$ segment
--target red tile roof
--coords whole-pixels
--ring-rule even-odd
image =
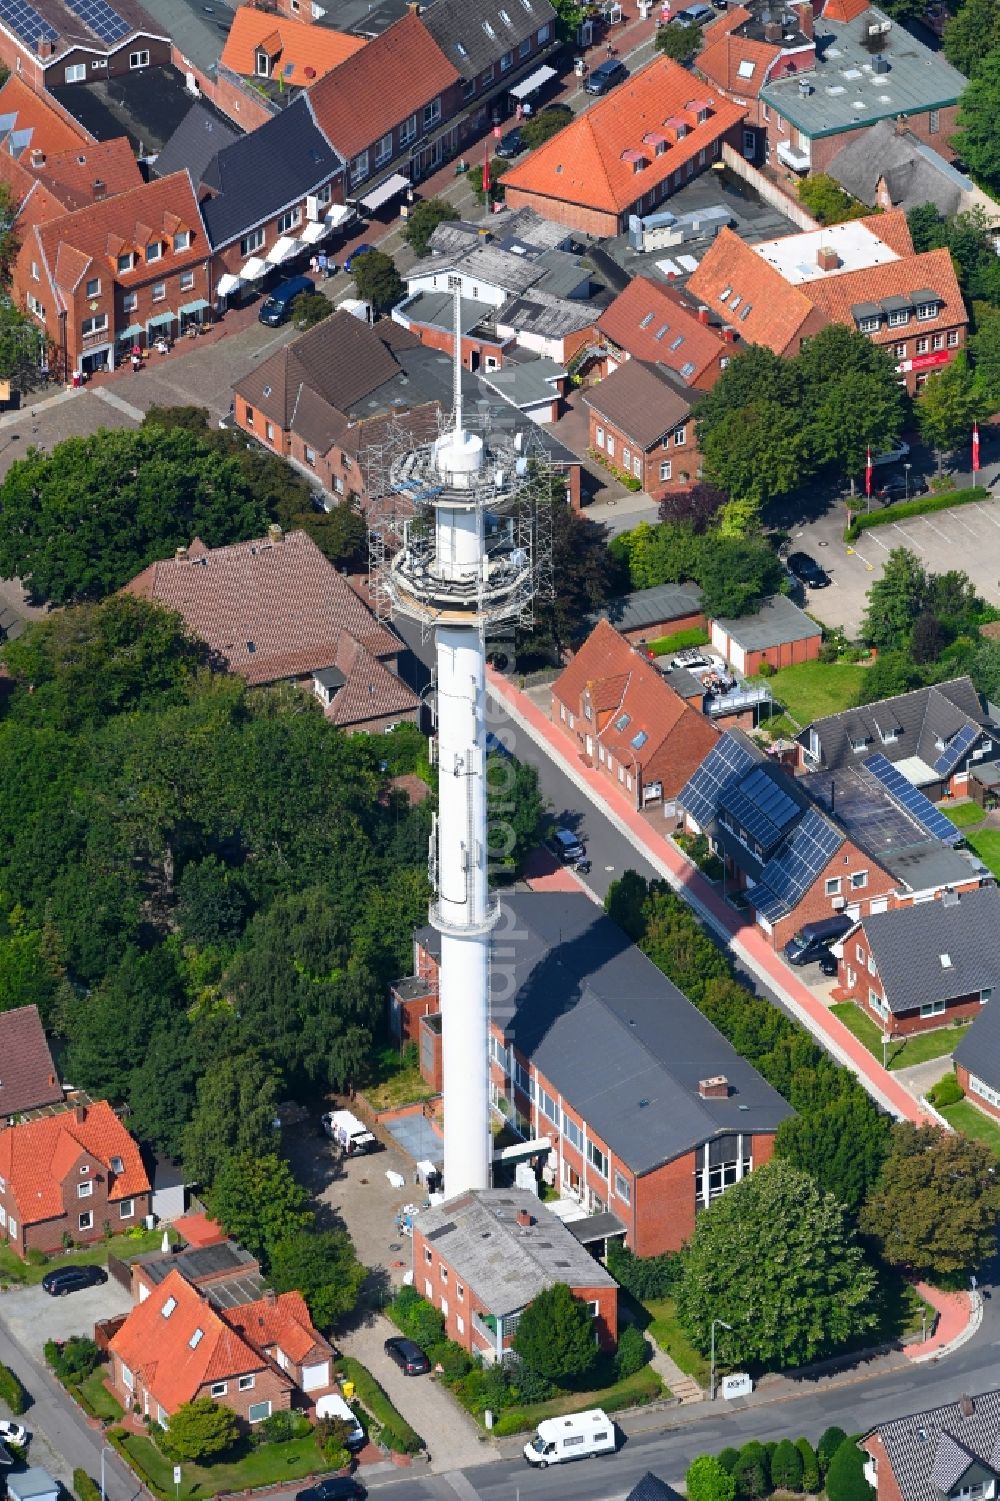
[[[222,65],[243,76],[254,76],[257,72],[256,53],[263,45],[271,62],[271,77],[283,79],[287,86],[309,87],[366,45],[364,39],[260,9],[252,5],[241,5],[235,13],[220,61]]]
[[[827,0],[822,13],[825,20],[847,23],[851,22],[870,8],[871,0]]]
[[[732,30],[724,30],[699,53],[697,59],[698,72],[726,92],[745,98],[756,98],[768,78],[769,71],[781,54],[783,45],[743,37]],[[748,78],[739,72],[742,64],[752,64],[753,71]],[[723,17],[719,20],[728,21],[730,17]]]
[[[709,306],[714,315],[730,318],[741,342],[761,344],[780,354],[797,354],[801,338],[817,332],[828,320],[817,312],[807,286],[793,287],[748,244],[728,228],[723,228],[687,282],[687,292]],[[740,299],[733,307],[733,297]]]
[[[47,93],[36,93],[13,72],[0,89],[0,115],[12,114],[16,115],[15,130],[31,130],[31,137],[25,155],[29,158],[32,150],[40,150],[49,154],[92,146],[96,143],[90,133]]]
[[[195,1212],[183,1216],[174,1222],[174,1227],[189,1245],[200,1247],[215,1245],[226,1240],[226,1235],[220,1225],[205,1214]]]
[[[605,620],[601,620],[552,687],[553,696],[579,715],[583,694],[588,688],[595,713],[594,732],[598,741],[626,767],[634,763],[644,770],[657,758],[656,775],[662,779],[665,798],[675,795],[714,745],[719,733],[713,723],[670,688],[656,668]],[[646,739],[639,747],[634,743],[644,732]]]
[[[51,155],[37,171],[38,178],[67,210],[74,210],[143,186],[143,178],[127,138],[119,138]]]
[[[744,118],[745,109],[720,98],[708,97],[709,117],[701,124],[689,107],[697,97],[699,84],[685,68],[662,56],[574,120],[504,176],[505,186],[618,214],[717,141]],[[662,153],[644,137],[663,132],[669,142]],[[624,153],[640,152],[648,165],[636,172]],[[684,121],[688,132],[678,140],[674,121]]]
[[[891,296],[905,296],[918,290],[929,289],[941,296],[941,311],[936,319],[914,323],[912,319],[906,328],[890,327],[885,321],[872,342],[890,346],[914,335],[923,335],[967,324],[967,314],[950,253],[945,249],[937,249],[863,270],[842,273],[810,285],[810,292],[817,304],[833,322],[854,326],[853,307],[864,302],[876,302]]]
[[[61,1217],[64,1211],[62,1181],[75,1167],[81,1155],[87,1154],[97,1160],[109,1175],[109,1199],[114,1202],[150,1192],[150,1184],[136,1144],[107,1102],[101,1102],[8,1127],[0,1132],[0,1177],[7,1180],[25,1225]],[[110,1166],[113,1158],[121,1159],[123,1171],[115,1174]]]
[[[269,1351],[278,1346],[293,1363],[301,1364],[316,1350],[329,1354],[330,1348],[313,1326],[304,1298],[298,1291],[291,1291],[224,1310],[223,1318],[255,1348]]]
[[[603,312],[598,322],[598,329],[620,349],[634,357],[675,371],[689,385],[710,384],[719,373],[719,360],[728,348],[718,331],[701,323],[695,310],[686,304],[677,291],[643,276],[636,276]],[[687,374],[682,374],[690,364],[695,368]]]
[[[309,97],[317,122],[335,148],[349,159],[376,142],[385,134],[459,81],[459,75],[416,14],[408,13],[312,87]]]
[[[211,550],[192,545],[186,558],[155,562],[130,582],[128,591],[181,614],[192,632],[205,641],[230,669],[254,685],[275,682],[336,665],[345,633],[380,658],[400,651],[400,640],[382,624],[304,532],[294,531],[272,541],[270,537]]]
[[[62,1101],[63,1092],[36,1006],[31,1005],[0,1013],[0,1117],[7,1117],[38,1107]]]

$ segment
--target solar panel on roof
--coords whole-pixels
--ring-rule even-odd
[[[843,842],[844,836],[815,809],[809,809],[775,856],[764,867],[758,884],[753,891],[753,905],[769,921],[776,921],[793,910]]]
[[[77,15],[95,35],[108,44],[112,44],[127,35],[133,28],[104,0],[65,0],[67,7]]]
[[[739,741],[727,735],[721,739],[696,770],[677,798],[678,806],[704,828],[716,814],[722,789],[736,780],[756,763],[756,757]]]
[[[58,32],[25,0],[0,0],[0,20],[24,40],[33,44],[40,39],[46,39],[53,42],[58,39]]]
[[[934,837],[949,845],[955,845],[962,837],[960,832],[930,801],[921,791],[910,783],[884,755],[877,753],[865,759],[864,767],[874,775],[901,806]]]
[[[972,747],[980,732],[979,727],[971,723],[962,727],[957,734],[946,746],[944,750],[934,763],[933,770],[943,776],[950,775],[965,754]]]

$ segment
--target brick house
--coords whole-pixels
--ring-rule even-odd
[[[693,418],[700,392],[686,390],[682,378],[661,367],[630,358],[596,386],[586,389],[582,398],[588,410],[588,444],[611,470],[640,481],[642,490],[656,501],[675,490],[686,489],[701,477],[702,467]]]
[[[105,80],[167,65],[171,59],[171,42],[161,25],[153,21],[136,0],[116,0],[102,12],[85,6],[78,0],[67,6],[54,0],[35,0],[34,5],[8,8],[0,25],[0,59],[7,69],[40,94],[64,84],[84,83],[95,78]]]
[[[491,973],[491,1101],[494,1112],[523,1140],[540,1143],[534,1158],[544,1180],[579,1207],[573,1234],[587,1246],[601,1248],[618,1235],[640,1256],[678,1249],[693,1233],[697,1211],[772,1155],[774,1133],[790,1108],[611,920],[596,912],[588,897],[574,893],[528,892],[505,895],[494,934]],[[421,930],[422,967],[436,973],[441,941],[434,930]],[[422,1070],[425,1033],[440,1029],[439,1011],[420,1019]]]
[[[996,1120],[1000,1120],[1000,1029],[996,1009],[987,1005],[974,1020],[954,1051],[953,1059],[957,1080],[969,1101],[987,1115]]]
[[[151,343],[159,331],[174,334],[211,305],[210,250],[205,226],[189,174],[180,172],[170,177],[146,183],[107,199],[99,197],[85,207],[44,220],[25,233],[14,265],[12,288],[15,299],[31,313],[53,347],[56,366],[64,376],[115,367],[134,345]]]
[[[944,892],[940,899],[867,917],[845,938],[837,988],[856,1002],[891,1036],[905,1036],[976,1018],[991,999],[1000,974],[1000,890],[994,885]]]
[[[333,1348],[314,1328],[301,1293],[266,1294],[258,1300],[222,1308],[174,1269],[145,1298],[137,1303],[109,1342],[110,1383],[126,1409],[133,1408],[166,1427],[178,1406],[207,1397],[232,1409],[246,1426],[251,1427],[280,1410],[289,1409],[300,1391],[314,1398],[333,1386]]]
[[[835,771],[794,778],[738,729],[724,734],[676,799],[689,831],[705,833],[725,865],[727,890],[741,890],[756,921],[775,948],[782,948],[803,925],[842,913],[858,921],[893,908],[931,901],[949,889],[970,889],[982,883],[978,866],[953,847],[960,836],[923,795],[876,758]]]
[[[610,601],[581,623],[581,634],[589,632],[599,619],[607,619],[629,644],[642,646],[661,637],[695,630],[706,631],[708,622],[704,610],[701,589],[693,583],[655,585],[648,589],[633,591]]]
[[[366,45],[364,39],[293,17],[287,17],[245,3],[236,9],[218,65],[217,75],[211,90],[212,103],[246,130],[254,129],[285,108],[289,102]]]
[[[10,1122],[23,1112],[63,1102],[63,1092],[36,1005],[30,1005],[0,1013],[0,1058],[3,1062],[0,1077],[0,1117]]]
[[[749,246],[728,228],[722,230],[688,281],[687,291],[727,321],[739,341],[763,344],[779,355],[797,355],[803,341],[831,322],[863,332],[891,356],[912,395],[933,369],[947,363],[965,345],[968,317],[948,251],[914,252],[904,213],[895,210],[885,213]]]
[[[597,327],[605,353],[599,368],[601,376],[612,373],[625,359],[635,358],[671,371],[687,386],[708,391],[726,366],[731,350],[720,329],[711,324],[711,310],[703,305],[689,303],[676,289],[643,276],[635,276],[601,314]],[[588,373],[598,367],[588,363]]]
[[[544,217],[599,238],[623,233],[631,215],[647,214],[669,199],[670,194],[720,157],[723,139],[736,141],[745,111],[702,86],[701,94],[689,71],[662,55],[588,109],[504,175],[505,200],[512,207],[530,206]]]
[[[505,114],[511,112],[510,93],[523,100],[555,76],[555,69],[538,65],[559,46],[555,10],[548,0],[521,0],[512,8],[501,0],[436,0],[420,12],[422,21],[446,58],[455,66],[462,80],[462,100],[475,132],[487,121],[486,103],[494,99]]]
[[[767,108],[761,102],[761,91],[771,79],[793,77],[811,73],[816,67],[814,11],[811,0],[801,0],[782,14],[748,5],[734,5],[705,28],[705,43],[696,60],[696,72],[730,101],[746,110],[741,133],[741,153],[746,160],[762,163],[768,160]]]
[[[34,224],[141,185],[144,180],[126,136],[98,143],[51,95],[36,94],[16,75],[11,75],[0,89],[0,115],[5,119],[7,131],[0,157],[0,180],[7,184],[18,207],[16,231],[20,239]]]
[[[1000,1473],[996,1457],[1000,1438],[1000,1391],[994,1390],[972,1396],[965,1395],[946,1405],[882,1422],[861,1435],[857,1445],[866,1455],[864,1477],[875,1492],[876,1501],[926,1501],[932,1497],[945,1501],[988,1501],[996,1496]]]
[[[718,731],[704,715],[675,692],[641,651],[636,650],[607,620],[599,620],[582,646],[552,685],[551,718],[574,743],[582,757],[633,796],[637,808],[659,803],[669,804],[717,741]]]
[[[618,1333],[618,1287],[614,1279],[557,1217],[530,1191],[518,1188],[472,1190],[420,1214],[413,1224],[413,1287],[444,1314],[446,1335],[486,1363],[497,1363],[510,1348],[521,1314],[540,1293],[559,1283],[568,1285],[574,1296],[587,1304],[593,1318],[597,1344],[604,1350],[615,1350]]]
[[[23,1258],[30,1249],[50,1254],[61,1249],[66,1235],[75,1243],[88,1244],[101,1240],[109,1223],[116,1232],[141,1224],[150,1207],[151,1186],[136,1143],[107,1103],[81,1105],[0,1129],[0,1228],[12,1250]]]
[[[386,732],[401,721],[418,722],[420,700],[396,674],[401,641],[371,610],[304,532],[285,533],[273,526],[266,538],[209,550],[198,539],[171,559],[152,564],[125,586],[129,592],[181,614],[191,632],[207,643],[218,660],[253,686],[298,680],[313,691],[330,723],[350,732]]]

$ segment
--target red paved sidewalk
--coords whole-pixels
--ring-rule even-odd
[[[922,1297],[938,1311],[938,1321],[934,1334],[923,1342],[905,1347],[905,1353],[911,1360],[923,1360],[940,1353],[961,1335],[968,1326],[974,1311],[973,1300],[969,1292],[945,1292],[924,1282],[916,1283],[916,1288]]]
[[[758,928],[735,912],[684,856],[665,837],[657,835],[626,795],[574,755],[563,735],[526,695],[494,670],[488,669],[489,687],[514,713],[596,802],[626,827],[634,843],[662,870],[669,881],[717,930],[721,930],[743,959],[775,989],[813,1035],[824,1039],[835,1056],[855,1073],[868,1090],[898,1117],[923,1124],[929,1120],[913,1098],[846,1028],[787,968]]]

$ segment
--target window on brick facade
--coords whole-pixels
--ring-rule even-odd
[[[65,68],[64,75],[66,83],[70,83],[85,82],[87,75],[86,64],[74,64]]]
[[[352,159],[350,165],[350,176],[352,184],[358,182],[368,175],[369,167],[369,154],[367,148]]]
[[[77,1192],[78,1198],[84,1198],[92,1196],[94,1186],[92,1180],[77,1184]]]
[[[920,1008],[920,1014],[921,1018],[925,1018],[943,1014],[945,1010],[945,1001],[942,999],[922,1004]]]
[[[264,246],[265,236],[263,229],[259,228],[251,231],[241,239],[240,246],[241,256],[246,257],[251,255]]]
[[[247,1415],[249,1423],[253,1424],[264,1421],[271,1415],[272,1407],[270,1400],[266,1400],[249,1406]]]
[[[940,333],[932,335],[932,351],[939,351],[944,348],[945,341],[944,334]]]
[[[401,148],[409,143],[417,136],[417,115],[413,112],[399,127],[399,141]]]
[[[300,224],[302,216],[301,205],[288,210],[279,217],[277,223],[277,231],[279,235],[284,235],[291,229]]]
[[[134,1198],[130,1198],[120,1201],[119,1212],[120,1219],[124,1220],[134,1218],[135,1208]]]
[[[825,892],[827,896],[836,896],[840,894],[841,888],[841,880],[838,876],[834,878],[828,878],[825,883]]]
[[[581,1128],[563,1112],[562,1131],[568,1142],[579,1151],[583,1151],[583,1133]]]
[[[621,1172],[615,1171],[615,1193],[625,1204],[630,1204],[631,1200],[631,1183]]]
[[[940,117],[939,110],[935,109],[930,109],[928,116],[928,129],[929,133],[938,133],[940,126]]]
[[[950,330],[947,334],[947,344],[949,348],[956,348],[959,344],[959,332],[956,330]]]
[[[138,295],[133,292],[124,294],[122,306],[125,313],[129,313],[135,311],[138,306]]]
[[[150,61],[150,54],[148,50],[142,50],[136,52],[130,53],[129,63],[130,69],[134,70],[147,67]]]
[[[127,274],[133,270],[135,261],[135,257],[133,251],[119,255],[117,258],[117,271],[121,274]]]
[[[393,150],[393,132],[389,130],[378,142],[375,149],[375,166],[379,167],[392,158]]]
[[[607,1178],[608,1174],[608,1158],[592,1140],[588,1140],[586,1154],[588,1162],[592,1165],[601,1176]]]
[[[193,289],[194,285],[194,271],[188,271],[181,274],[179,281],[180,291],[186,291]]]
[[[156,302],[165,300],[166,294],[166,284],[162,282],[158,283],[154,283],[152,289],[152,301]]]
[[[104,313],[85,318],[80,326],[84,337],[105,332],[108,326],[108,315]]]
[[[191,242],[191,232],[188,230],[183,230],[175,233],[172,239],[173,248],[174,252],[180,252],[190,248]]]
[[[153,241],[146,246],[145,257],[147,263],[156,262],[162,258],[163,248],[162,243],[158,241]]]
[[[86,1231],[93,1228],[93,1211],[87,1211],[80,1214],[78,1218],[78,1227],[80,1231]]]
[[[100,293],[101,289],[101,283],[99,278],[89,279],[86,285],[86,296],[89,298],[97,297]]]
[[[423,108],[423,123],[424,129],[429,129],[439,122],[441,118],[441,98],[437,97]]]
[[[852,890],[857,890],[866,887],[868,882],[868,870],[851,873],[850,882]]]
[[[238,1390],[243,1391],[253,1389],[255,1383],[255,1379],[254,1375],[240,1376],[238,1382]]]

